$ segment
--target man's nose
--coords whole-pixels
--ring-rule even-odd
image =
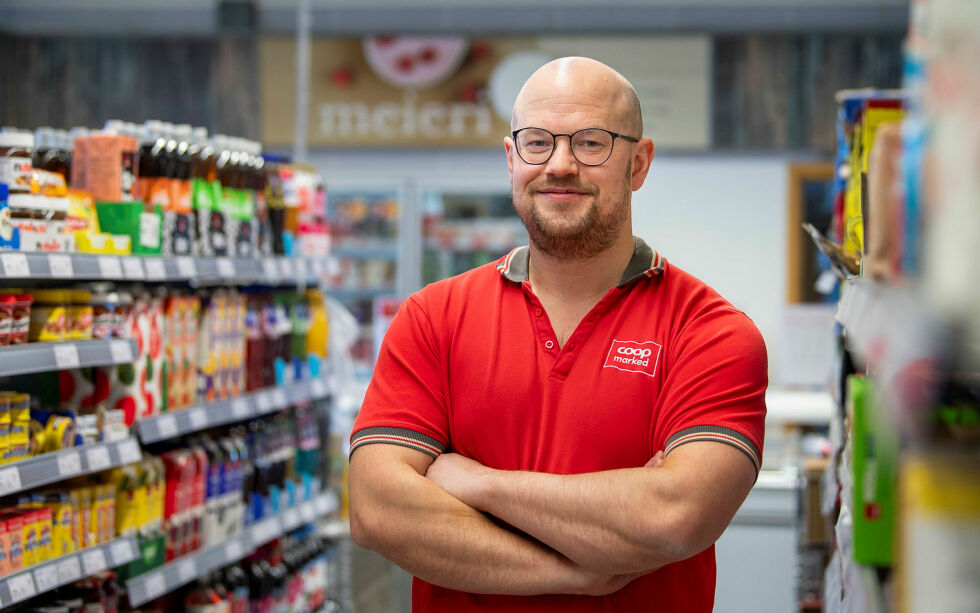
[[[566,136],[560,136],[556,138],[554,150],[546,165],[546,170],[547,174],[562,175],[577,174],[578,168],[578,164],[572,153],[570,139]]]

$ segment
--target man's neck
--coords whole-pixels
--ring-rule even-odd
[[[571,260],[560,260],[540,251],[531,242],[529,257],[529,280],[536,294],[545,294],[564,301],[574,302],[586,300],[595,301],[618,284],[635,250],[635,241],[631,233],[626,233],[603,252],[591,258]]]

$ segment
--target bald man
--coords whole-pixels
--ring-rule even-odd
[[[655,147],[643,134],[640,106],[634,88],[613,69],[587,58],[563,58],[544,65],[526,82],[514,106],[512,134],[504,140],[515,208],[527,228],[530,242],[496,262],[428,286],[405,301],[390,327],[351,439],[350,478],[351,535],[358,544],[379,552],[414,575],[414,611],[608,611],[711,612],[715,586],[714,544],[750,490],[760,467],[765,414],[766,354],[762,339],[751,321],[703,283],[667,261],[631,231],[631,193],[644,185]]]

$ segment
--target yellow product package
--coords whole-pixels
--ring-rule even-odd
[[[0,464],[4,464],[11,461],[10,454],[10,430],[11,426],[10,409],[10,396],[5,393],[0,393]]]
[[[49,492],[46,496],[47,505],[51,508],[53,514],[52,523],[52,556],[56,557],[70,553],[75,550],[72,534],[73,530],[74,512],[70,494],[66,492]]]
[[[30,395],[23,393],[13,393],[9,395],[10,405],[9,453],[8,457],[13,461],[28,457],[30,446]]]

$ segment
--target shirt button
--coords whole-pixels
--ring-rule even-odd
[[[554,344],[552,340],[547,340],[545,343],[545,347],[550,350],[551,349],[554,347]]]
[[[535,310],[535,314],[537,317],[541,317],[543,313],[542,309],[540,308],[536,308]]]

